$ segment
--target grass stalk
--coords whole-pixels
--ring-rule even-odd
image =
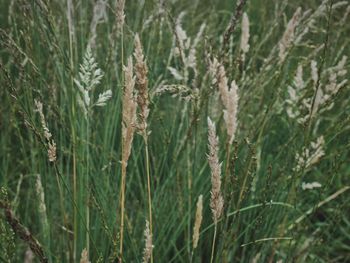
[[[90,113],[87,117],[86,124],[86,172],[85,177],[86,175],[86,182],[85,187],[86,195],[85,193],[86,198],[85,203],[86,201],[86,223],[87,227],[86,236],[86,248],[88,255],[90,251],[90,244],[89,240],[90,232],[90,210],[89,206],[90,200],[89,202],[90,194],[90,189],[89,191],[90,183],[90,153],[89,144],[90,130],[89,123]]]
[[[126,172],[126,163],[123,159],[122,162],[121,166],[122,170],[122,175],[120,189],[121,194],[120,205],[120,213],[121,217],[120,224],[120,238],[119,257],[119,262],[122,262],[123,256],[123,249],[124,229],[124,219],[125,207],[124,209],[125,201],[125,192]]]
[[[126,160],[122,160],[122,162],[121,166],[122,172],[121,176],[122,176],[121,180],[120,193],[121,198],[120,201],[120,211],[121,215],[120,226],[120,238],[119,257],[119,262],[122,262],[123,258],[123,249],[124,229],[124,216],[125,194],[126,174],[126,169],[127,163],[126,165]],[[122,24],[120,28],[120,32],[121,50],[121,69],[123,68],[124,62],[124,25]],[[124,74],[120,74],[122,75],[121,79],[121,83],[124,83]],[[121,149],[121,152],[123,152],[123,149]],[[122,142],[123,138],[121,138]]]
[[[149,151],[148,144],[148,140],[145,136],[144,140],[145,142],[145,149],[146,165],[147,181],[148,199],[148,207],[150,232],[152,237],[153,237],[153,230],[152,211],[152,199],[151,195],[152,191],[151,187],[150,168]],[[151,263],[153,263],[153,248],[151,251]]]
[[[214,257],[215,245],[216,241],[217,229],[217,222],[214,226],[214,233],[212,243],[211,256],[210,263],[213,263]]]

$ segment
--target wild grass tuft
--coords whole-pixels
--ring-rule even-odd
[[[192,262],[349,262],[350,210],[349,186],[350,122],[349,60],[350,48],[350,5],[348,1],[338,0],[307,1],[211,0],[128,1],[122,0],[67,1],[51,0],[2,0],[0,4],[0,179],[0,262]]]

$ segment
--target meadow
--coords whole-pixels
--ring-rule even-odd
[[[138,0],[0,0],[0,262],[137,262],[150,263],[215,262],[271,263],[297,262],[350,262],[350,92],[349,88],[350,22],[350,2],[339,0]]]

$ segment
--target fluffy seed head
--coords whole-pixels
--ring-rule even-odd
[[[124,11],[125,5],[125,0],[116,0],[116,19],[117,27],[119,30],[123,27],[125,19],[125,15]]]
[[[234,81],[232,81],[230,90],[229,88],[228,81],[225,70],[223,65],[220,65],[218,70],[217,77],[217,81],[220,95],[224,108],[223,112],[224,114],[224,119],[226,126],[229,144],[232,144],[233,140],[234,140],[237,127],[237,122],[238,100],[239,100],[238,93],[238,87]]]
[[[134,57],[136,62],[135,66],[136,82],[136,88],[138,92],[137,101],[138,105],[140,109],[138,127],[139,131],[143,136],[147,136],[147,120],[149,113],[149,105],[148,82],[148,77],[147,79],[148,70],[147,65],[145,61],[143,52],[139,36],[136,33],[135,40],[135,46]]]
[[[143,263],[145,263],[149,262],[149,258],[150,259],[153,247],[152,240],[152,235],[150,232],[150,228],[149,223],[146,219],[146,226],[144,231],[145,243],[145,247],[143,253]]]
[[[39,113],[41,124],[43,131],[45,140],[46,138],[47,146],[48,158],[50,162],[55,162],[56,160],[56,144],[54,140],[52,139],[52,135],[47,127],[45,117],[43,113],[43,105],[40,101],[36,100],[34,100],[34,102],[36,107],[35,111]]]
[[[81,254],[81,256],[80,263],[90,263],[88,256],[88,252],[86,248],[84,248]]]
[[[317,62],[314,60],[312,60],[311,63],[311,76],[315,86],[316,86],[318,79],[318,73]]]
[[[244,11],[242,19],[242,27],[241,40],[240,47],[243,53],[247,53],[249,50],[249,39],[250,35],[249,30],[249,20],[247,15]]]
[[[203,204],[203,197],[204,196],[200,195],[197,202],[196,209],[196,213],[195,222],[193,230],[193,249],[194,249],[198,246],[199,236],[199,232],[201,225],[202,220]]]
[[[300,172],[302,169],[307,170],[320,161],[321,157],[323,157],[325,153],[324,150],[324,146],[325,142],[323,136],[321,136],[315,141],[310,143],[310,144],[309,148],[303,147],[301,154],[296,154],[296,158],[297,164],[295,168],[293,169],[297,172]]]
[[[291,45],[294,39],[294,35],[295,29],[299,23],[299,19],[301,15],[301,7],[298,7],[290,21],[288,23],[285,31],[279,43],[279,55],[280,63],[281,63],[285,60],[287,53],[287,52]]]
[[[122,160],[126,165],[129,158],[131,152],[131,148],[136,124],[136,111],[137,105],[134,93],[135,79],[133,75],[133,66],[132,59],[133,58],[129,57],[127,66],[125,68],[124,66],[125,84],[123,98],[122,126],[122,133],[123,145]]]
[[[208,141],[209,141],[208,145],[209,151],[208,156],[208,160],[211,171],[211,180],[212,186],[210,203],[211,211],[212,209],[214,223],[217,224],[218,221],[222,214],[224,201],[221,192],[221,163],[219,163],[218,153],[219,149],[219,143],[218,138],[216,135],[216,129],[214,124],[208,116]]]

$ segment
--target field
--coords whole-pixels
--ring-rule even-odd
[[[339,0],[191,0],[30,0],[1,0],[0,8],[0,262],[150,262],[185,263],[210,262],[277,263],[292,262],[350,262],[350,92],[349,88],[350,22],[350,2]]]

